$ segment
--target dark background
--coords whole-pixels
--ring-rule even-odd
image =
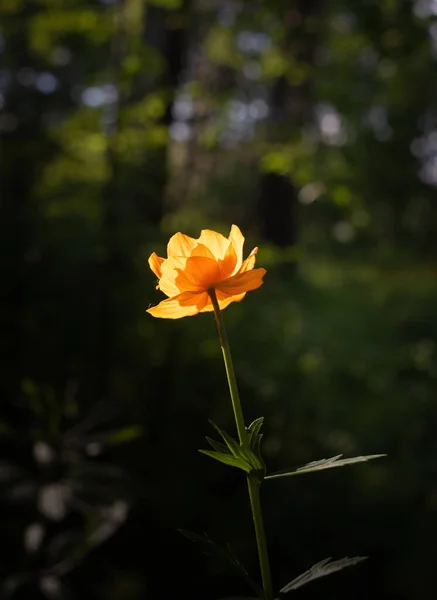
[[[48,598],[120,600],[187,598],[206,600],[251,593],[231,572],[177,532],[177,527],[208,534],[219,543],[227,542],[256,577],[257,559],[243,475],[198,453],[211,431],[210,418],[231,433],[235,432],[215,325],[211,313],[177,321],[154,320],[144,310],[162,299],[146,261],[152,250],[163,255],[168,238],[178,230],[197,237],[202,227],[227,232],[235,222],[246,234],[246,252],[259,245],[258,264],[268,269],[264,286],[224,311],[247,421],[264,414],[264,455],[270,471],[330,456],[386,452],[389,457],[367,464],[265,483],[262,494],[276,590],[323,557],[369,556],[368,562],[295,591],[302,599],[423,599],[434,598],[437,585],[437,345],[437,84],[437,4],[432,0],[220,0],[1,0],[0,9],[1,244],[4,303],[0,313],[2,323],[0,477],[1,594],[6,598]]]

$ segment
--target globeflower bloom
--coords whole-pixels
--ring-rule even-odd
[[[162,258],[153,252],[149,258],[150,268],[159,280],[157,287],[169,298],[147,311],[154,317],[175,319],[215,310],[209,293],[214,289],[220,309],[227,307],[230,303],[242,300],[248,291],[256,289],[262,285],[266,270],[262,268],[254,269],[256,258],[257,248],[253,249],[249,256],[243,261],[243,252],[244,238],[239,228],[233,224],[228,238],[212,230],[203,230],[199,238],[195,239],[181,233],[176,233],[170,240],[167,246],[167,259]]]

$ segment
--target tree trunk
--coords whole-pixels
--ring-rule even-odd
[[[260,174],[260,181],[258,203],[258,215],[260,231],[263,239],[282,249],[295,245],[298,237],[298,191],[291,176],[270,172]],[[307,80],[299,85],[292,85],[286,76],[281,76],[273,86],[270,103],[270,115],[271,143],[286,143],[291,133],[302,126],[308,117],[307,108],[310,104],[311,81]],[[320,10],[322,0],[301,0],[292,8],[286,8],[281,17],[286,26],[288,34],[284,43],[283,50],[285,57],[292,56],[296,60],[309,64],[313,62],[316,43],[316,35],[308,31],[307,23],[309,18],[313,18]],[[294,51],[297,39],[299,43],[299,53]]]

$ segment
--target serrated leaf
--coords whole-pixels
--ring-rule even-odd
[[[355,464],[386,456],[386,454],[379,454],[354,457],[353,458],[341,459],[342,455],[341,454],[330,458],[311,462],[303,466],[291,471],[280,471],[272,474],[265,477],[265,479],[273,479],[283,477],[291,476],[318,471]]]
[[[218,461],[223,463],[243,470],[248,473],[252,471],[252,466],[241,457],[236,457],[228,453],[220,452],[213,451],[200,449],[199,452],[206,455],[211,457]]]
[[[294,579],[281,589],[280,592],[284,594],[299,588],[314,580],[331,574],[341,570],[347,567],[352,566],[366,559],[368,557],[351,557],[353,558],[345,557],[345,558],[330,562],[333,559],[329,558],[325,559],[314,565],[308,570]]]
[[[213,541],[205,534],[202,536],[185,530],[179,529],[180,533],[192,541],[201,545],[207,554],[215,556],[220,560],[225,563],[238,573],[246,583],[256,594],[260,600],[265,600],[263,592],[259,585],[250,576],[244,566],[235,556],[229,544],[223,547]]]

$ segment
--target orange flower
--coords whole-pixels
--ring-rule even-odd
[[[179,232],[170,239],[167,248],[168,259],[164,259],[153,253],[149,259],[150,268],[159,279],[158,288],[169,298],[147,311],[154,317],[175,319],[194,315],[200,312],[209,312],[214,310],[208,291],[214,288],[221,310],[233,302],[241,301],[247,292],[261,286],[263,277],[266,271],[262,268],[254,269],[257,247],[252,251],[247,259],[243,261],[243,250],[244,238],[239,228],[233,224],[228,238],[212,230],[203,230],[199,238],[194,239]]]

